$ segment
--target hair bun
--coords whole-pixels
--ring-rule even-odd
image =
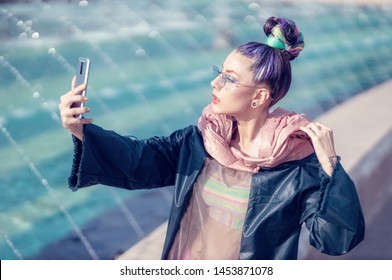
[[[264,32],[267,37],[266,44],[274,48],[282,50],[285,49],[289,55],[289,59],[291,60],[295,59],[304,48],[304,38],[301,32],[299,32],[294,21],[286,18],[271,17],[264,23]]]

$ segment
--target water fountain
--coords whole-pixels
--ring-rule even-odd
[[[0,259],[69,258],[101,259],[111,258],[147,234],[155,225],[146,225],[141,215],[133,205],[137,200],[142,200],[148,212],[159,212],[155,227],[168,216],[171,200],[171,188],[154,192],[132,192],[98,186],[72,193],[66,185],[72,158],[72,145],[70,137],[62,128],[58,110],[58,98],[69,89],[78,56],[88,56],[93,60],[89,90],[91,114],[97,124],[120,133],[136,135],[140,138],[156,135],[166,135],[174,130],[196,122],[202,109],[209,101],[210,64],[220,64],[232,48],[246,41],[262,39],[262,22],[271,14],[282,14],[293,17],[304,32],[307,45],[300,59],[293,62],[294,78],[291,93],[280,106],[307,113],[313,117],[365,89],[392,77],[391,28],[392,20],[390,7],[317,4],[299,1],[289,5],[274,1],[177,1],[119,1],[37,1],[26,4],[0,4],[0,158],[4,159],[0,165]],[[122,231],[133,238],[121,240],[123,248],[102,249],[100,244],[111,246],[110,240],[104,239],[95,240],[100,230],[96,226],[109,227],[112,219],[101,218],[111,211],[114,218],[124,221]],[[70,254],[61,246],[64,240],[71,240],[77,250]],[[377,43],[367,38],[375,29],[378,33]],[[155,203],[148,204],[149,196],[153,197]],[[297,102],[304,97],[308,102]]]

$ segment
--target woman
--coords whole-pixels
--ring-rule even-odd
[[[221,70],[215,66],[216,78],[211,82],[213,102],[204,109],[197,126],[189,126],[168,136],[139,140],[133,137],[124,137],[91,124],[91,119],[77,119],[75,115],[89,113],[89,108],[72,108],[72,103],[88,101],[79,95],[85,86],[76,87],[61,98],[60,109],[64,127],[73,134],[75,148],[74,161],[69,183],[73,190],[99,183],[129,189],[155,188],[175,185],[173,201],[162,258],[167,259],[297,259],[300,226],[305,222],[310,234],[310,243],[321,252],[332,255],[344,254],[356,246],[364,238],[364,224],[363,215],[354,184],[341,166],[339,157],[335,154],[332,130],[319,123],[309,121],[306,117],[278,108],[270,112],[270,108],[286,95],[291,83],[291,73],[290,60],[296,58],[304,46],[303,37],[292,20],[272,17],[265,22],[264,29],[267,39],[265,43],[251,42],[240,46],[227,56]]]

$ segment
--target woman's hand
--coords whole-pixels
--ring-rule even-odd
[[[72,108],[72,103],[83,103],[87,102],[87,98],[82,96],[82,92],[85,88],[84,84],[79,86],[75,88],[75,76],[72,81],[72,90],[60,97],[60,101],[59,108],[63,127],[70,131],[73,135],[82,141],[83,139],[83,124],[87,124],[92,122],[92,119],[84,118],[79,119],[75,116],[88,113],[90,109],[86,107],[78,107]]]
[[[312,122],[305,126],[299,128],[303,131],[311,138],[314,149],[319,161],[323,168],[326,173],[331,176],[337,161],[337,159],[334,146],[333,133],[332,129],[325,126],[320,123]]]

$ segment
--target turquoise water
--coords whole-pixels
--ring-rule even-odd
[[[131,134],[141,138],[157,135],[165,135],[174,130],[196,122],[203,107],[210,102],[211,64],[220,64],[234,47],[246,41],[263,40],[262,24],[269,15],[279,15],[293,18],[305,35],[306,49],[293,64],[293,83],[290,93],[279,105],[314,117],[355,95],[392,77],[392,7],[306,4],[282,4],[278,1],[263,1],[261,5],[248,1],[170,1],[125,1],[81,1],[88,6],[62,2],[36,2],[28,4],[0,4],[0,159],[0,259],[40,258],[44,249],[44,258],[109,258],[115,254],[118,246],[111,246],[110,233],[94,227],[113,224],[113,219],[99,219],[114,210],[124,222],[123,235],[133,235],[132,241],[123,242],[124,250],[150,230],[142,214],[132,204],[141,197],[146,198],[146,192],[131,192],[99,186],[72,193],[66,186],[72,159],[72,145],[70,136],[61,126],[58,110],[58,101],[61,95],[68,91],[78,56],[91,57],[92,65],[89,87],[89,107],[96,124],[123,134]],[[84,253],[76,252],[59,247],[49,247],[71,238]],[[147,198],[145,208],[152,213],[162,211],[154,206],[160,202],[159,195],[156,203],[149,203]],[[170,205],[170,191],[160,193],[163,205]],[[90,231],[99,232],[91,238]],[[165,213],[155,219],[165,219]]]

